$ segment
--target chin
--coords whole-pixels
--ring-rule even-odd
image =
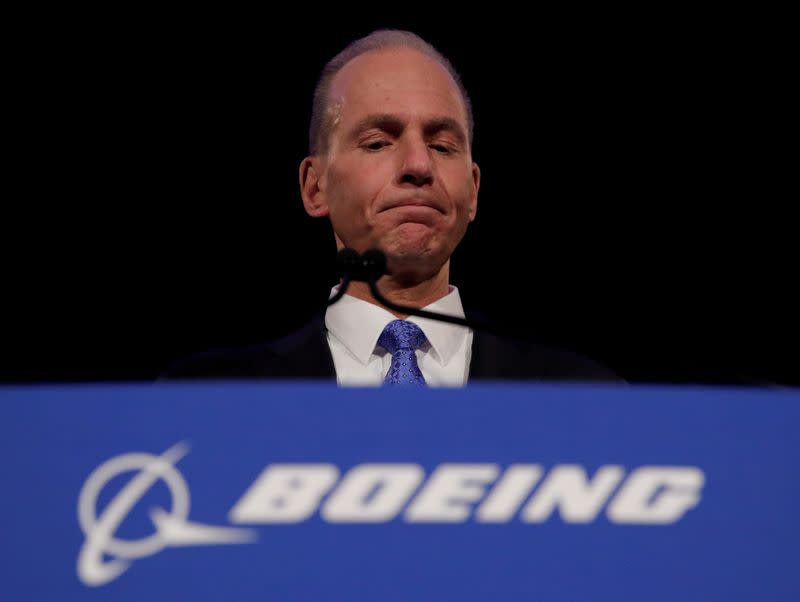
[[[449,258],[451,250],[441,232],[425,224],[411,222],[407,222],[393,229],[377,246],[383,251],[387,258],[387,271],[396,279],[410,283],[419,282],[432,278],[438,274]]]
[[[448,257],[444,249],[418,246],[396,246],[391,249],[384,251],[387,258],[387,272],[401,282],[415,283],[430,279],[437,275],[447,261]]]

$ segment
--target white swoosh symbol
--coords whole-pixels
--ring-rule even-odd
[[[96,468],[88,478],[80,492],[78,503],[78,516],[80,525],[86,537],[78,557],[77,572],[82,582],[90,586],[102,585],[117,578],[130,567],[132,560],[152,555],[169,546],[211,545],[249,543],[256,540],[256,532],[246,529],[221,527],[189,522],[189,492],[185,479],[173,465],[188,453],[188,444],[179,443],[158,456],[146,453],[131,453],[115,457]],[[172,496],[172,509],[170,513],[160,508],[153,508],[150,514],[156,533],[136,541],[122,540],[114,537],[116,530],[138,501],[159,479],[164,481]],[[119,492],[106,507],[98,518],[95,514],[96,501],[103,487],[116,475],[135,470],[140,470]],[[104,553],[116,557],[104,563],[102,559]]]

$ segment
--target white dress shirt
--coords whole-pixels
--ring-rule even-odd
[[[346,294],[326,311],[325,322],[328,332],[327,338],[331,351],[339,384],[347,386],[381,386],[391,364],[391,354],[376,344],[386,325],[397,318],[387,310],[379,306]],[[428,341],[415,351],[421,372],[429,386],[450,387],[465,386],[468,377],[473,336],[472,330],[465,327],[409,315],[408,320],[420,326]],[[448,295],[422,309],[463,318],[464,314],[458,289],[450,285]],[[332,296],[338,289],[338,285],[332,289]]]

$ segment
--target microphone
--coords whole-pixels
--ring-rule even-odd
[[[385,298],[380,292],[376,283],[385,274],[387,265],[386,257],[380,250],[371,249],[361,254],[352,249],[344,248],[338,253],[337,262],[340,276],[342,280],[338,293],[327,302],[329,306],[338,301],[345,293],[351,281],[363,281],[367,282],[372,295],[376,301],[385,307],[400,314],[411,315],[466,327],[476,331],[483,331],[499,337],[525,342],[537,343],[530,335],[522,335],[508,327],[503,327],[480,320],[469,319],[438,313],[397,304]],[[620,378],[609,371],[609,377],[615,380]]]
[[[375,282],[386,272],[386,258],[382,252],[374,249],[367,251],[362,255],[350,248],[343,248],[337,255],[337,270],[342,281],[338,291],[328,302],[329,306],[339,301],[345,293],[351,281]],[[375,297],[381,302],[380,298]]]
[[[337,267],[342,281],[338,293],[327,302],[329,306],[337,302],[345,293],[351,281],[362,281],[368,283],[371,293],[378,302],[389,309],[399,313],[421,317],[467,327],[476,330],[482,330],[496,334],[500,334],[499,330],[495,327],[485,323],[454,316],[423,310],[416,308],[397,304],[385,298],[380,292],[377,286],[377,282],[386,272],[387,262],[384,253],[377,249],[371,249],[361,254],[350,248],[344,248],[337,254]]]
[[[337,254],[337,266],[341,277],[349,277],[350,282],[351,280],[369,282],[371,279],[376,281],[383,276],[386,270],[386,259],[384,254],[380,251],[376,249],[371,249],[367,251],[362,255],[349,248],[344,248]]]

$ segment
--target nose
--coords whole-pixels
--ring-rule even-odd
[[[400,185],[409,184],[416,186],[423,186],[433,184],[433,164],[431,154],[431,149],[429,149],[426,141],[420,138],[414,137],[403,141],[402,163],[399,174]]]

